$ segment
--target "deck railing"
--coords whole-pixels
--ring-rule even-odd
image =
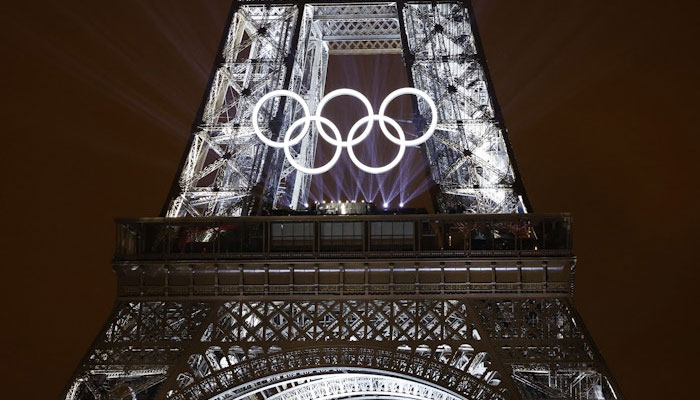
[[[572,240],[571,217],[567,214],[497,214],[485,215],[463,214],[410,214],[404,215],[318,216],[222,217],[210,218],[159,218],[121,219],[117,221],[117,233],[116,260],[233,259],[412,258],[461,257],[498,257],[505,256],[534,257],[571,255]]]

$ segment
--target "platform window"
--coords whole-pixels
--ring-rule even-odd
[[[371,250],[413,250],[414,240],[414,223],[411,221],[384,221],[380,222],[371,222],[371,242],[370,244]]]
[[[220,251],[224,253],[249,252],[258,252],[262,251],[263,237],[263,223],[245,223],[243,224],[234,224],[222,225],[219,230]]]
[[[300,223],[300,222],[292,223],[271,223],[271,251],[313,251],[313,223],[309,222]]]
[[[363,251],[362,238],[362,222],[351,222],[322,222],[320,225],[320,241],[321,251]]]

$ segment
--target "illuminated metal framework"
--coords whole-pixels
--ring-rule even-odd
[[[302,399],[302,382],[335,379],[339,373],[368,385],[389,379],[404,388],[395,392],[420,391],[423,398],[488,399],[520,398],[551,399],[617,399],[598,359],[566,297],[527,299],[508,297],[480,299],[443,295],[441,299],[423,299],[404,296],[397,300],[368,298],[364,296],[275,300],[157,300],[121,299],[111,322],[85,362],[85,372],[77,378],[67,398],[107,398],[116,394],[132,393],[137,398],[191,399],[228,398],[256,398],[252,392],[259,391],[276,398]],[[351,380],[342,382],[352,391],[360,390]],[[364,372],[360,379],[352,374]]]
[[[433,3],[409,2],[308,3],[293,5],[272,1],[265,4],[243,2],[236,6],[221,54],[221,62],[215,73],[201,117],[194,133],[167,211],[167,216],[235,216],[256,214],[256,198],[268,209],[304,209],[308,198],[310,176],[293,168],[279,149],[270,149],[257,139],[251,125],[252,108],[262,96],[275,90],[285,89],[299,94],[313,110],[323,96],[329,54],[402,54],[412,86],[425,92],[438,104],[438,129],[425,146],[433,179],[440,186],[439,207],[443,212],[508,213],[525,211],[519,180],[513,168],[502,124],[497,114],[468,9],[460,2]],[[278,98],[265,103],[259,118],[269,137],[277,138],[303,114],[298,102]],[[318,136],[315,130],[290,152],[301,165],[313,166]],[[419,127],[430,120],[430,112],[424,100],[416,99],[414,104]]]
[[[66,400],[116,398],[182,400],[205,399],[233,399],[388,398],[462,400],[495,399],[621,399],[621,395],[571,303],[575,259],[571,252],[571,219],[565,215],[426,215],[374,215],[350,216],[223,217],[196,219],[157,218],[119,221],[114,266],[118,279],[118,300],[112,317],[87,355],[67,393]]]
[[[111,316],[65,389],[65,400],[336,400],[490,400],[523,399],[610,400],[623,398],[572,304],[575,262],[572,252],[571,218],[567,214],[545,215],[527,213],[517,189],[519,185],[491,96],[466,4],[449,2],[347,3],[260,4],[245,2],[236,3],[212,86],[164,217],[118,221],[116,254],[113,264],[118,280],[118,298]],[[282,152],[262,145],[251,128],[250,114],[258,99],[273,90],[288,89],[300,94],[313,110],[322,98],[328,55],[339,54],[402,53],[413,85],[437,100],[438,130],[425,144],[434,180],[440,184],[439,214],[408,214],[380,212],[369,205],[330,204],[293,215],[259,216],[256,207],[300,208],[308,196],[309,176],[290,168]],[[272,138],[301,116],[296,102],[267,101],[260,121]],[[308,166],[313,161],[317,135],[315,130],[292,150],[296,159]],[[427,106],[418,99],[414,106],[423,117]]]

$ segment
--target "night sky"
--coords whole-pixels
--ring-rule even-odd
[[[696,393],[698,349],[698,210],[700,138],[697,125],[700,88],[697,67],[698,6],[694,2],[514,1],[478,0],[474,6],[493,81],[528,195],[536,212],[572,212],[575,219],[575,253],[579,256],[574,302],[623,391],[629,399],[690,398]],[[57,398],[107,318],[115,299],[115,280],[110,267],[114,241],[114,217],[158,216],[166,199],[204,91],[228,13],[228,1],[83,1],[15,2],[4,4],[0,17],[2,47],[3,195],[3,297],[0,364],[4,383],[2,398]]]

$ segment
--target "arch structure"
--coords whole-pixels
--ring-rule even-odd
[[[402,54],[410,86],[425,92],[437,105],[437,131],[423,146],[433,179],[440,188],[436,202],[442,212],[495,213],[526,212],[526,200],[487,73],[485,62],[467,4],[462,2],[378,2],[365,1],[354,3],[310,1],[291,4],[281,1],[253,1],[236,3],[206,98],[181,167],[179,178],[172,188],[166,217],[255,215],[259,201],[267,208],[300,210],[307,206],[311,176],[293,167],[281,149],[269,147],[255,135],[252,118],[254,105],[267,94],[276,90],[287,90],[298,94],[313,111],[324,96],[328,59],[333,54]],[[257,115],[266,137],[278,142],[287,129],[304,115],[300,102],[282,97],[266,101]],[[310,133],[288,151],[299,165],[313,167],[318,139],[317,127],[312,127]],[[432,123],[431,110],[427,101],[414,98],[414,123],[418,136]]]
[[[358,370],[343,368],[337,368],[333,370],[296,371],[291,374],[281,375],[260,380],[254,384],[248,384],[244,387],[232,388],[209,399],[212,400],[252,400],[264,395],[267,400],[298,400],[309,399],[320,400],[363,399],[430,400],[465,400],[460,396],[426,382],[395,374],[390,374],[385,371],[368,369]]]
[[[470,399],[503,398],[506,391],[501,382],[502,371],[494,364],[464,303],[456,300],[345,300],[274,301],[227,301],[219,305],[214,321],[202,326],[199,350],[182,359],[179,369],[171,371],[166,392],[167,400],[199,400],[247,383],[253,377],[279,376],[286,374],[298,375],[300,370],[323,374],[347,370],[368,369],[394,374],[429,383]]]
[[[458,368],[446,366],[438,361],[413,356],[405,353],[378,348],[345,346],[341,347],[310,347],[284,352],[275,352],[234,364],[210,373],[206,378],[189,381],[183,379],[182,373],[178,377],[178,387],[166,391],[165,398],[175,400],[193,399],[236,400],[257,400],[262,394],[265,399],[286,400],[365,398],[382,398],[424,400],[505,399],[506,391],[499,387],[499,379],[487,381]]]

